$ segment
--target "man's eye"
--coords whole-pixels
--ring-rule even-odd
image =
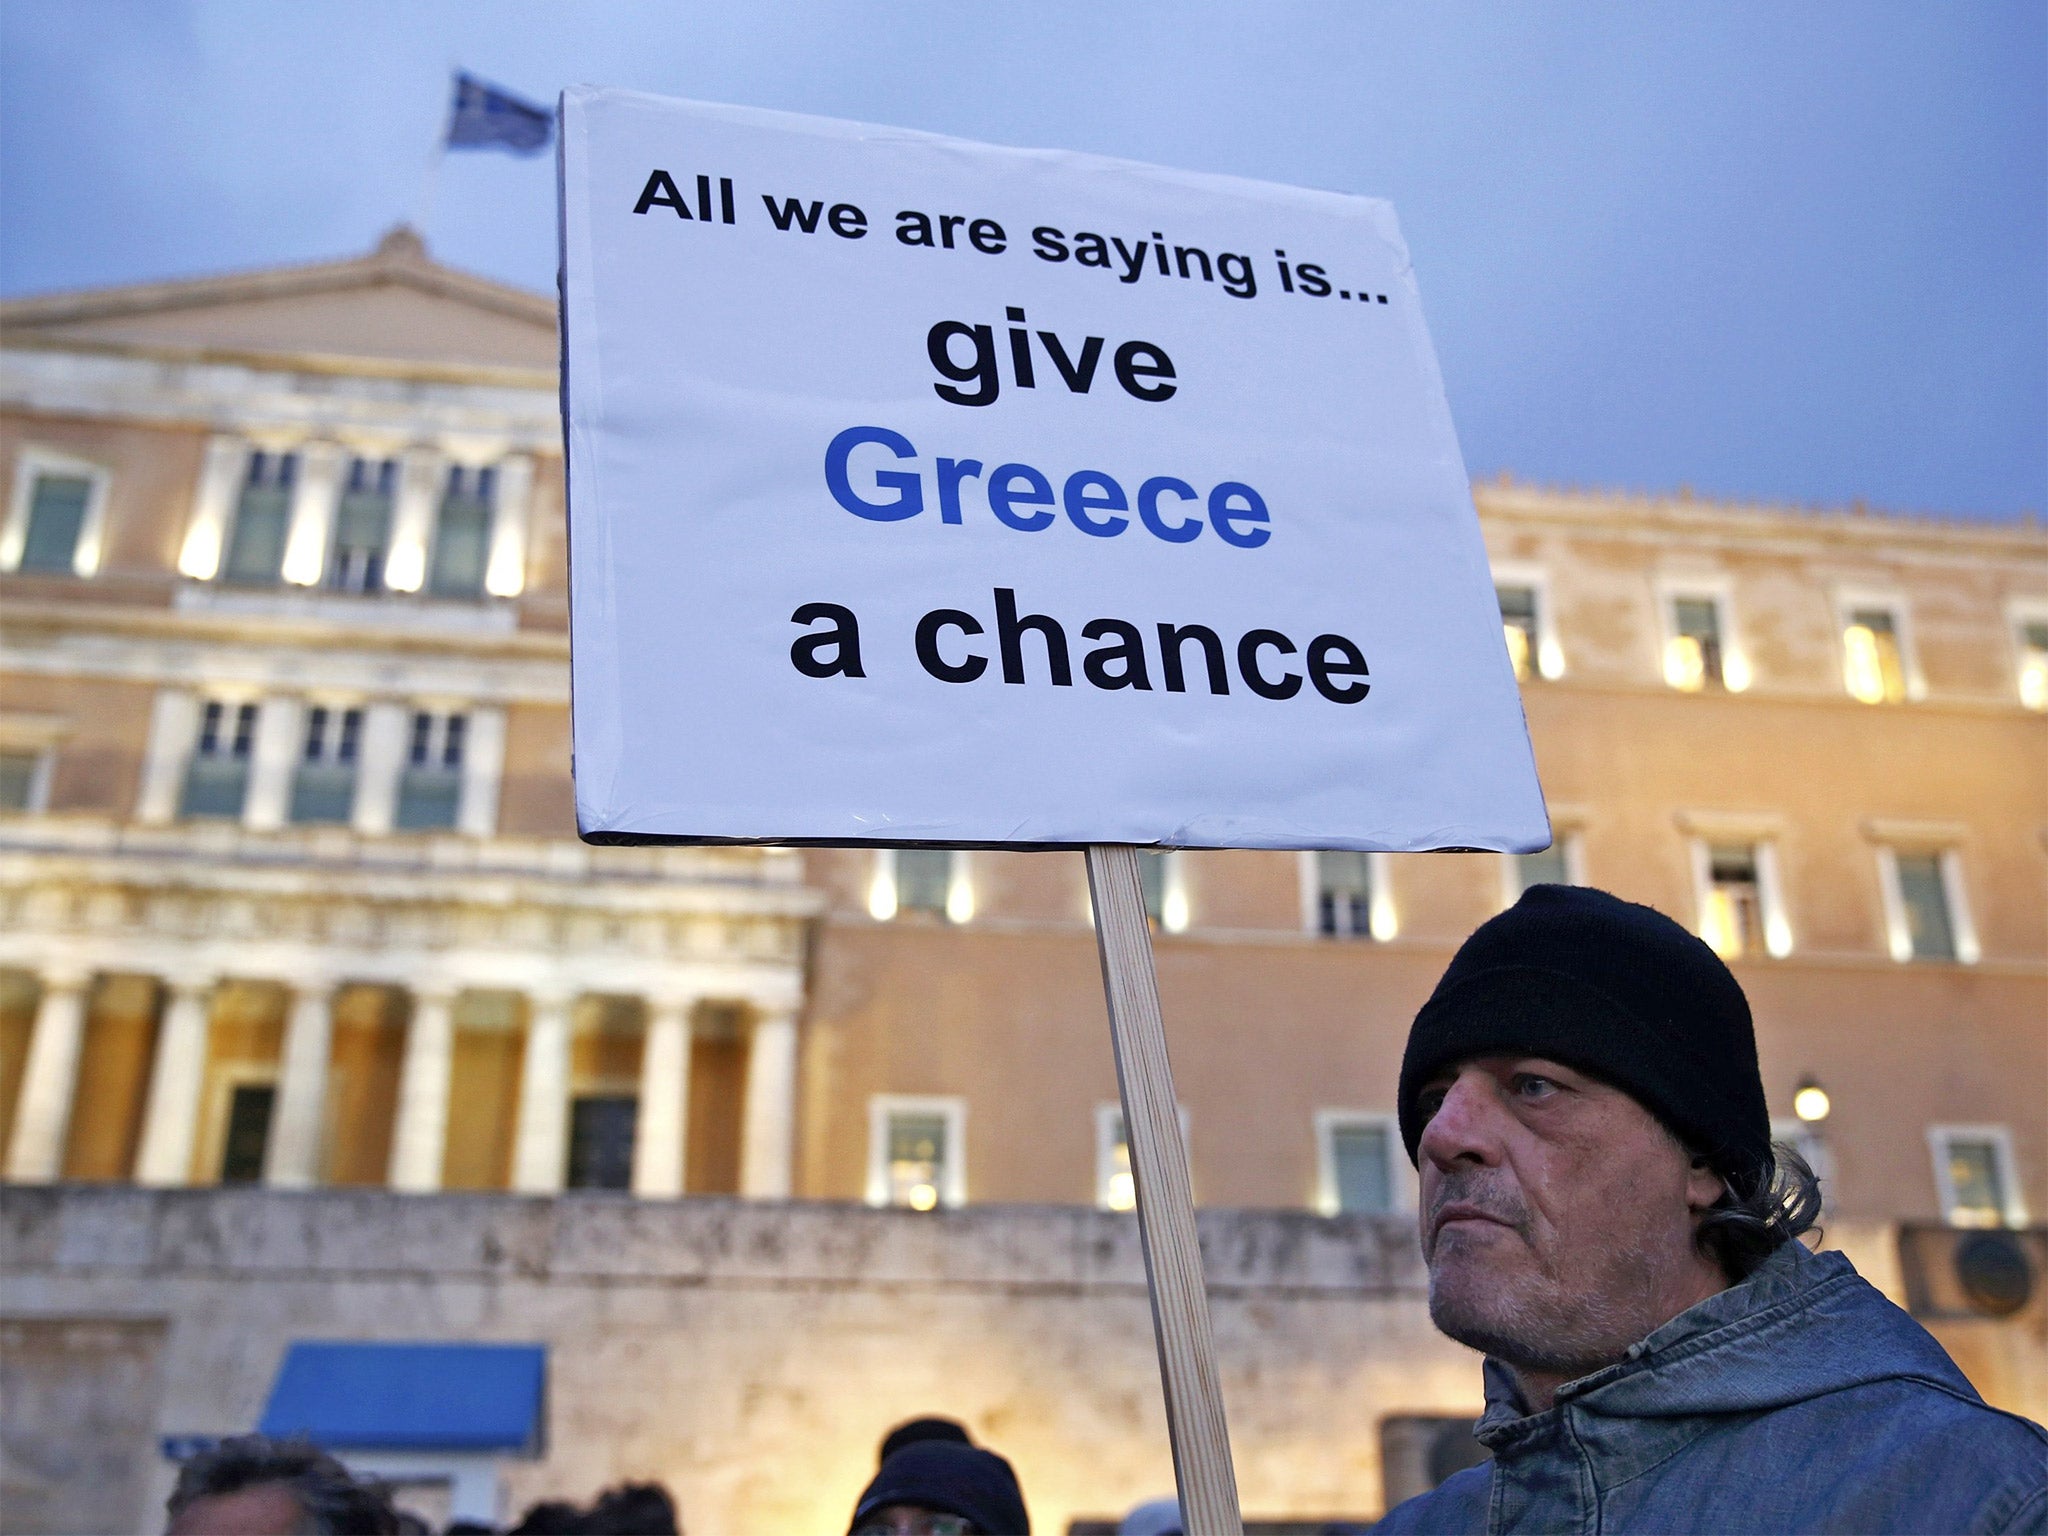
[[[1519,1074],[1514,1080],[1514,1089],[1519,1096],[1526,1099],[1538,1099],[1547,1097],[1559,1090],[1557,1085],[1553,1080],[1533,1074]]]

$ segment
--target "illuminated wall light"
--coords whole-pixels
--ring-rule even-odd
[[[1866,626],[1858,624],[1846,627],[1843,634],[1844,650],[1845,684],[1850,695],[1862,702],[1874,704],[1886,702],[1886,688],[1883,664],[1876,633]]]
[[[222,530],[218,523],[207,519],[196,520],[188,531],[180,551],[178,567],[181,574],[191,579],[204,581],[213,579],[218,571],[222,553]]]
[[[1553,637],[1546,637],[1540,643],[1538,649],[1538,670],[1543,678],[1554,681],[1562,677],[1566,670],[1565,658],[1560,642]]]
[[[928,1182],[920,1182],[907,1191],[906,1202],[912,1209],[919,1211],[931,1211],[937,1206],[939,1197],[936,1187]]]
[[[1190,924],[1190,904],[1185,888],[1175,875],[1170,874],[1168,887],[1162,901],[1161,922],[1166,931],[1178,934],[1186,931]]]
[[[1527,632],[1521,624],[1508,623],[1503,626],[1505,640],[1515,676],[1519,679],[1528,676],[1530,668],[1529,640]]]
[[[1386,881],[1379,877],[1382,871],[1375,869],[1369,911],[1369,926],[1372,938],[1380,942],[1389,942],[1399,934],[1399,919],[1391,894],[1386,888]]]
[[[1128,1171],[1116,1171],[1107,1180],[1103,1201],[1106,1209],[1121,1212],[1134,1210],[1136,1202],[1134,1176]]]
[[[1701,690],[1705,681],[1705,659],[1698,638],[1688,635],[1674,635],[1666,643],[1664,653],[1664,676],[1669,686],[1680,691],[1693,692]]]
[[[971,922],[975,912],[975,899],[973,887],[967,867],[968,860],[964,853],[955,852],[945,902],[945,913],[948,920],[956,925]]]
[[[1793,1107],[1795,1115],[1802,1121],[1810,1125],[1816,1124],[1826,1119],[1831,1112],[1831,1100],[1824,1088],[1813,1078],[1809,1076],[1801,1080],[1793,1095]]]
[[[1706,894],[1701,907],[1700,938],[1723,959],[1737,958],[1742,952],[1741,931],[1729,892],[1712,888]]]
[[[889,850],[881,850],[876,854],[875,867],[868,893],[868,910],[871,917],[877,921],[892,920],[898,909],[898,899],[893,858]]]
[[[2021,667],[2019,679],[2019,692],[2024,707],[2039,711],[2048,710],[2048,654],[2036,652],[2028,655]]]
[[[398,538],[387,553],[383,580],[386,587],[392,590],[411,593],[419,591],[424,582],[426,560],[425,539],[416,536]]]
[[[1785,958],[1791,954],[1794,946],[1792,933],[1788,919],[1782,912],[1774,911],[1768,915],[1765,926],[1765,940],[1768,953],[1774,958]]]
[[[1729,692],[1738,693],[1746,691],[1753,683],[1753,671],[1745,653],[1739,650],[1730,650],[1723,655],[1723,685]]]

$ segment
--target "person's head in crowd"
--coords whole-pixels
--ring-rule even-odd
[[[342,1463],[307,1442],[250,1435],[229,1438],[184,1462],[167,1503],[167,1536],[399,1536],[401,1522],[384,1487],[355,1477]]]
[[[964,1445],[972,1445],[972,1439],[967,1429],[956,1421],[944,1417],[926,1416],[910,1420],[893,1428],[882,1440],[877,1459],[878,1465],[885,1462],[897,1451],[908,1445],[922,1441],[948,1441]]]
[[[1019,1483],[1008,1461],[992,1452],[950,1437],[910,1441],[888,1456],[858,1501],[849,1528],[851,1536],[1029,1536],[1029,1520]]]
[[[507,1536],[581,1536],[585,1529],[585,1511],[567,1500],[542,1500],[528,1507],[518,1524],[511,1529]]]
[[[667,1491],[657,1483],[626,1483],[600,1493],[579,1529],[588,1536],[680,1536],[680,1527],[675,1504]]]
[[[1587,888],[1539,884],[1468,938],[1413,1024],[1397,1096],[1403,1138],[1421,1176],[1420,1235],[1430,1274],[1430,1313],[1440,1330],[1513,1368],[1534,1406],[1546,1406],[1556,1385],[1610,1364],[1659,1325],[1746,1276],[1769,1252],[1811,1226],[1820,1201],[1810,1172],[1774,1153],[1748,1003],[1732,974],[1708,946],[1660,912]]]
[[[1117,1536],[1184,1536],[1184,1523],[1178,1500],[1174,1498],[1165,1498],[1146,1502],[1131,1509],[1118,1526]]]

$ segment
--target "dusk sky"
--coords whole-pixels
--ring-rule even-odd
[[[669,4],[207,3],[11,0],[0,11],[0,292],[7,296],[355,255],[417,209],[457,65],[542,103],[581,82],[891,123],[1009,144],[1074,149],[1386,197],[1402,218],[1470,469],[1545,482],[2002,517],[2048,505],[2048,8],[2038,4],[1241,5]],[[553,156],[448,155],[425,233],[437,258],[536,290],[553,287]]]

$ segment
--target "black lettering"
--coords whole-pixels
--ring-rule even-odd
[[[930,221],[924,213],[913,210],[904,210],[897,213],[898,226],[895,233],[900,243],[911,246],[933,247],[934,242]]]
[[[1112,242],[1125,265],[1125,272],[1119,277],[1119,281],[1126,284],[1135,283],[1144,270],[1148,242],[1142,240],[1136,243],[1135,249],[1126,246],[1121,237],[1112,237]]]
[[[1200,248],[1176,246],[1174,252],[1179,277],[1190,278],[1189,261],[1191,255],[1199,264],[1202,280],[1206,282],[1213,281],[1210,259],[1206,252]]]
[[[727,225],[736,225],[734,198],[734,187],[731,179],[722,177],[720,181],[721,213],[723,223]]]
[[[967,222],[966,216],[947,214],[942,214],[939,220],[941,241],[945,249],[954,249],[954,230]]]
[[[1365,658],[1359,648],[1350,640],[1340,635],[1324,634],[1315,638],[1307,648],[1307,665],[1310,678],[1316,689],[1330,701],[1342,704],[1355,703],[1365,698],[1370,690],[1370,683],[1342,683],[1336,679],[1369,676]],[[1333,654],[1340,659],[1332,662]]]
[[[1115,354],[1114,367],[1119,383],[1134,398],[1149,402],[1162,402],[1175,395],[1177,386],[1171,383],[1148,385],[1140,381],[1146,379],[1170,380],[1176,377],[1171,360],[1161,348],[1148,342],[1132,341],[1121,345]]]
[[[1019,617],[1013,589],[994,589],[997,613],[997,630],[1005,684],[1022,684],[1026,682],[1022,650],[1022,637],[1025,630],[1035,630],[1044,638],[1052,683],[1057,686],[1072,686],[1072,677],[1066,638],[1062,627],[1049,616],[1032,614]]]
[[[1151,689],[1141,634],[1135,625],[1115,619],[1095,619],[1081,630],[1085,639],[1100,640],[1115,636],[1118,643],[1093,649],[1083,659],[1083,672],[1090,683],[1099,689],[1110,690],[1129,688],[1147,691]],[[1108,665],[1113,662],[1122,663],[1118,671],[1111,672]]]
[[[1178,626],[1167,623],[1157,625],[1161,645],[1164,680],[1168,691],[1187,692],[1183,669],[1181,647],[1188,638],[1198,641],[1204,652],[1211,694],[1222,695],[1229,694],[1228,676],[1222,643],[1214,631],[1203,625]]]
[[[1015,383],[1021,388],[1035,388],[1035,376],[1028,331],[1021,327],[1027,316],[1021,307],[1006,307],[1006,318],[1014,323],[1009,331]]]
[[[1075,236],[1075,259],[1078,265],[1108,268],[1112,266],[1106,242],[1100,234],[1089,232],[1078,232]]]
[[[633,211],[644,216],[652,206],[665,206],[674,209],[678,217],[689,221],[692,217],[670,175],[664,170],[657,169],[652,171]]]
[[[867,221],[864,212],[857,206],[845,203],[836,204],[828,211],[827,220],[834,233],[846,239],[860,239],[867,233]]]
[[[1078,364],[1069,357],[1058,337],[1050,331],[1039,331],[1039,338],[1046,348],[1049,356],[1071,391],[1085,394],[1089,391],[1104,345],[1104,339],[1100,337],[1089,337],[1085,339]]]
[[[951,627],[969,636],[983,634],[984,628],[974,616],[961,610],[939,609],[926,614],[920,619],[915,632],[916,653],[921,666],[933,677],[943,682],[956,683],[972,682],[984,673],[988,665],[986,657],[970,654],[957,664],[947,662],[940,653],[938,646],[939,631]]]
[[[787,231],[795,224],[806,234],[816,232],[823,209],[822,201],[813,201],[806,210],[795,198],[785,198],[779,209],[774,198],[764,194],[762,199],[777,230]]]
[[[1302,292],[1310,296],[1328,296],[1332,291],[1332,285],[1327,281],[1324,269],[1315,263],[1297,263],[1295,269],[1296,277]]]
[[[836,676],[865,677],[861,662],[857,619],[850,609],[837,604],[814,602],[801,605],[792,615],[791,622],[807,626],[829,620],[834,627],[826,631],[800,636],[791,647],[791,663],[804,675],[820,679]]]
[[[1069,256],[1062,230],[1048,226],[1038,226],[1032,232],[1034,243],[1034,254],[1042,260],[1056,263],[1068,260]]]
[[[978,381],[981,388],[970,394],[950,384],[934,384],[934,390],[942,400],[965,406],[985,406],[993,403],[999,394],[1000,382],[992,327],[988,325],[971,325],[956,321],[941,321],[928,331],[928,355],[934,367],[943,377],[961,384]],[[974,344],[973,360],[965,365],[953,361],[951,343],[955,337],[966,337]]]
[[[1301,675],[1286,672],[1279,680],[1269,680],[1261,673],[1258,663],[1258,650],[1269,646],[1285,655],[1295,653],[1296,647],[1285,635],[1271,629],[1253,629],[1244,635],[1236,648],[1240,673],[1254,692],[1269,699],[1282,700],[1292,697],[1302,686]]]
[[[1006,248],[1007,238],[1002,226],[992,219],[977,218],[968,226],[968,238],[975,249],[985,254],[1001,254]]]
[[[699,174],[696,178],[698,217],[706,223],[712,220],[710,179],[708,175]]]

